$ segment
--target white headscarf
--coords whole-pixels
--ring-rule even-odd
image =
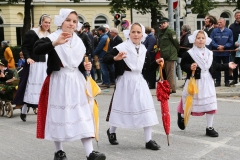
[[[192,35],[188,37],[189,41],[189,42],[194,44],[193,46],[188,52],[192,58],[202,70],[207,70],[211,67],[213,59],[213,55],[212,51],[211,51],[207,48],[206,47],[202,48],[198,48],[194,43],[195,43],[196,37],[198,33],[201,30],[195,30]],[[205,45],[209,45],[212,40],[208,36],[205,31],[204,33],[206,40]]]
[[[82,41],[77,35],[74,31],[73,34],[69,41],[63,44],[59,45],[54,48],[56,51],[61,61],[63,66],[66,67],[72,68],[73,67],[75,68],[79,66],[79,65],[82,61],[85,53],[86,53],[86,49]],[[55,16],[55,19],[54,24],[58,26],[62,26],[62,24],[71,12],[76,12],[76,11],[69,9],[61,9],[60,11],[60,15]],[[47,37],[52,41],[58,40],[57,39],[63,31],[60,29],[59,29],[48,36]]]
[[[62,8],[61,10],[60,8],[59,15],[55,15],[54,22],[55,25],[59,27],[63,25],[62,24],[71,12],[75,12],[78,13],[74,10],[70,9],[66,9]],[[82,24],[78,22],[76,30],[79,31],[82,26]]]
[[[125,52],[127,53],[127,57],[123,59],[129,68],[133,71],[141,72],[144,64],[147,50],[145,46],[140,41],[140,45],[138,46],[135,45],[131,40],[129,35],[132,27],[132,24],[129,28],[129,30],[124,30],[125,39],[126,37],[127,39],[127,40],[120,44],[115,47],[119,52]],[[147,35],[145,33],[145,27],[139,23],[141,25],[143,36],[141,40],[142,41],[144,41]],[[137,52],[136,48],[139,48],[138,53]]]
[[[196,37],[199,31],[203,31],[205,35],[206,39],[205,45],[209,45],[211,43],[212,39],[208,37],[207,33],[205,31],[201,30],[197,30],[193,32],[193,34],[188,37],[189,41],[189,43],[195,43]]]

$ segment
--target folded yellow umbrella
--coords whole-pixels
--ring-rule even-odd
[[[96,96],[101,93],[101,89],[100,88],[97,84],[92,78],[90,74],[90,72],[88,72],[86,78],[87,78],[86,89],[86,93],[88,97],[88,101],[90,105],[93,116],[94,121],[95,137],[95,138],[98,143],[99,135],[99,114],[97,101],[95,99]],[[88,62],[88,57],[85,57],[85,62]]]
[[[198,90],[196,82],[195,77],[194,78],[195,71],[192,71],[192,76],[190,78],[187,89],[188,89],[188,94],[189,94],[186,98],[185,103],[186,105],[184,111],[184,123],[185,127],[187,126],[189,119],[192,109],[193,96],[198,93]]]

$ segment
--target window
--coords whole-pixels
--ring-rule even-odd
[[[16,34],[17,42],[17,46],[21,46],[22,42],[22,31],[23,27],[16,27]]]
[[[96,17],[96,18],[94,22],[94,28],[97,28],[105,24],[108,24],[107,19],[103,16],[100,16]]]
[[[230,23],[230,18],[228,13],[226,12],[224,12],[219,16],[225,19],[226,23],[226,27],[228,27]]]
[[[203,28],[204,24],[204,22],[205,16],[203,15],[198,14],[197,19],[197,30],[201,30]]]
[[[4,40],[4,30],[3,23],[4,25],[2,17],[0,15],[0,42]]]
[[[174,13],[174,29],[176,32],[176,15]],[[181,33],[181,28],[183,24],[183,18],[181,18],[179,19],[180,23],[180,31]]]

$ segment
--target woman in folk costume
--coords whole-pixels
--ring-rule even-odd
[[[93,119],[87,96],[85,91],[86,89],[86,81],[83,75],[80,71],[90,71],[92,66],[91,63],[83,63],[83,60],[86,49],[82,41],[74,31],[80,29],[82,25],[78,21],[78,16],[77,12],[71,9],[61,9],[59,15],[56,15],[54,19],[54,24],[60,28],[45,38],[43,38],[36,42],[34,48],[34,54],[41,55],[48,54],[47,73],[48,75],[45,81],[40,95],[37,125],[37,138],[39,138],[54,141],[56,149],[54,156],[54,160],[67,160],[66,153],[63,151],[62,142],[69,141],[81,140],[84,146],[87,157],[88,160],[105,160],[106,156],[102,153],[93,150],[92,139],[94,136],[94,132]]]
[[[227,70],[230,68],[234,68],[237,66],[232,61],[228,64],[218,64],[214,61],[213,52],[204,46],[210,44],[211,40],[205,32],[201,30],[196,30],[189,38],[189,43],[193,43],[193,47],[185,53],[183,54],[181,62],[181,69],[187,73],[187,80],[184,87],[182,94],[182,99],[178,108],[178,125],[180,129],[185,130],[183,115],[186,103],[185,102],[186,98],[188,95],[188,85],[191,74],[192,76],[192,71],[196,71],[194,77],[195,77],[198,90],[198,93],[193,96],[192,108],[191,115],[194,116],[201,116],[206,114],[207,124],[206,135],[212,137],[218,137],[218,132],[215,131],[213,127],[213,122],[214,114],[216,113],[217,109],[216,90],[215,92],[214,79],[217,71]]]
[[[146,81],[143,77],[144,72],[152,71],[154,70],[150,68],[157,68],[159,62],[163,62],[163,59],[158,59],[151,64],[150,57],[145,47],[141,42],[145,40],[145,27],[138,23],[134,23],[134,24],[130,26],[130,30],[125,31],[126,38],[129,39],[115,47],[108,53],[104,56],[103,61],[109,64],[115,64],[116,87],[113,98],[112,103],[109,120],[110,127],[107,131],[109,142],[113,145],[117,145],[118,143],[116,136],[116,131],[117,127],[128,128],[132,129],[139,128],[143,128],[145,136],[145,146],[147,149],[158,150],[160,147],[156,142],[152,140],[152,133],[151,126],[155,125],[159,123],[157,117],[153,100]]]
[[[20,117],[25,123],[26,119],[26,116],[28,108],[28,107],[32,107],[36,109],[38,106],[39,98],[42,85],[47,75],[46,73],[47,65],[46,61],[48,56],[44,55],[35,55],[33,52],[33,47],[36,41],[43,37],[49,36],[50,32],[50,23],[51,19],[49,15],[45,14],[43,14],[40,18],[38,27],[33,29],[29,31],[25,34],[24,39],[22,46],[22,50],[24,57],[27,61],[24,66],[21,74],[21,78],[16,96],[15,97],[13,103],[17,105],[23,105],[22,108],[21,112]]]

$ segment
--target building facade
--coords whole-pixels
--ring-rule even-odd
[[[32,26],[37,28],[39,19],[42,14],[48,14],[52,17],[51,26],[51,31],[55,31],[57,27],[54,24],[54,15],[58,15],[61,8],[70,8],[77,11],[79,17],[79,21],[83,23],[85,22],[89,22],[91,26],[91,29],[96,28],[104,24],[108,24],[110,27],[114,27],[113,16],[110,12],[109,14],[110,8],[108,5],[110,1],[102,0],[85,0],[80,3],[74,3],[69,0],[33,0],[32,5],[31,11],[32,19]],[[11,46],[21,45],[21,31],[23,26],[24,10],[24,2],[20,2],[17,4],[10,5],[5,2],[0,2],[0,41],[5,40],[9,40]],[[126,12],[126,19],[130,19],[130,12]]]
[[[52,31],[56,30],[56,26],[53,24],[54,20],[54,15],[58,15],[60,8],[69,8],[73,9],[77,11],[79,15],[79,21],[83,23],[84,22],[89,22],[91,26],[91,29],[99,27],[100,25],[107,24],[111,27],[114,27],[113,15],[109,13],[110,9],[108,5],[110,1],[104,0],[82,0],[81,3],[74,3],[70,0],[33,0],[31,8],[32,22],[32,26],[38,26],[39,18],[42,14],[47,14],[51,15],[52,19],[51,29]],[[9,40],[11,46],[21,45],[21,33],[23,25],[24,11],[24,2],[20,2],[16,4],[11,5],[6,2],[0,2],[0,41],[5,40]],[[217,19],[221,17],[225,18],[227,22],[227,25],[234,22],[234,11],[235,5],[230,5],[224,2],[224,0],[219,0],[218,7],[210,11],[210,15],[216,16]],[[201,29],[204,23],[204,19],[205,15],[189,14],[185,17],[180,19],[180,27],[184,24],[189,24],[192,30]],[[128,10],[126,14],[126,19],[129,21],[142,23],[145,26],[151,26],[151,18],[150,14],[143,15],[137,14],[137,10]],[[166,0],[159,0],[163,7],[161,12],[163,16],[168,17],[168,12],[164,10],[167,8]]]

